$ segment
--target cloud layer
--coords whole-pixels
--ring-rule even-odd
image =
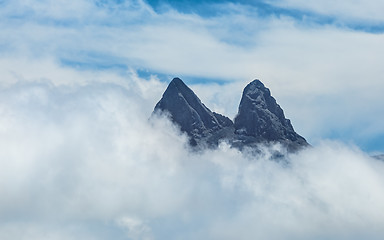
[[[166,119],[147,120],[154,103],[165,86],[156,79],[145,80],[132,75],[122,80],[112,74],[106,74],[101,82],[96,80],[79,84],[57,82],[53,80],[23,81],[1,86],[0,113],[1,170],[0,191],[0,238],[5,239],[217,239],[325,239],[381,239],[384,233],[381,227],[384,223],[384,216],[380,210],[384,207],[384,165],[382,161],[374,160],[359,150],[334,142],[325,142],[318,146],[288,157],[286,161],[276,162],[269,159],[270,149],[255,157],[229,148],[224,143],[219,149],[193,153],[186,146],[186,138]],[[62,74],[78,78],[76,83],[90,76],[85,72],[77,72],[56,66]]]

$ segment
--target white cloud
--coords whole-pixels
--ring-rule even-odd
[[[148,240],[153,239],[151,232],[151,229],[140,220],[133,218],[125,217],[118,220],[117,223],[122,226],[126,228],[127,228],[128,233],[127,233],[129,238],[134,240],[138,239],[139,240]]]
[[[372,0],[368,1],[360,0],[351,1],[339,0],[334,1],[330,0],[317,1],[315,0],[270,0],[269,3],[275,5],[286,8],[290,8],[309,11],[327,16],[331,16],[339,20],[355,23],[355,24],[362,23],[377,23],[382,24],[384,21],[383,14],[382,16],[381,11],[384,7],[383,1],[377,0]]]
[[[64,69],[55,65],[64,80],[68,76],[75,77],[71,83],[63,83],[54,79],[12,83],[1,87],[0,110],[0,143],[3,147],[0,152],[1,165],[0,174],[0,222],[0,236],[9,239],[174,239],[256,239],[321,239],[381,239],[384,233],[381,227],[384,223],[384,218],[380,211],[384,206],[384,167],[383,162],[372,159],[359,150],[333,142],[329,142],[290,156],[289,164],[268,160],[268,148],[265,155],[253,156],[241,153],[223,144],[219,149],[196,153],[190,152],[185,145],[186,141],[169,122],[161,118],[151,122],[147,121],[157,96],[149,96],[142,93],[150,89],[160,95],[165,86],[154,79],[147,81],[132,75],[126,77],[125,82],[115,81],[116,75],[105,73],[103,80],[83,81],[90,73]]]

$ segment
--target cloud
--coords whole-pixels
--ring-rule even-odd
[[[118,222],[119,225],[127,228],[128,232],[128,237],[131,239],[140,239],[147,240],[154,239],[151,235],[151,231],[149,227],[145,225],[142,221],[130,218],[124,217],[126,218],[119,219]]]
[[[314,13],[333,17],[340,21],[340,20],[347,23],[356,23],[354,24],[369,23],[378,24],[383,25],[384,19],[379,9],[384,8],[383,2],[379,1],[369,1],[369,2],[360,0],[356,1],[345,1],[341,0],[335,1],[312,1],[290,0],[272,0],[267,2],[273,5],[286,8],[296,9],[313,12]]]
[[[383,216],[378,209],[384,208],[384,167],[383,162],[371,158],[358,149],[335,142],[326,142],[297,154],[289,155],[287,161],[282,162],[270,161],[268,148],[262,155],[254,156],[239,152],[223,144],[216,150],[208,150],[198,153],[191,152],[186,146],[187,140],[167,119],[161,118],[148,122],[150,111],[166,86],[154,78],[142,79],[132,74],[121,80],[113,73],[104,73],[102,80],[85,81],[95,72],[79,71],[58,66],[53,63],[51,67],[59,72],[63,80],[70,76],[72,81],[66,82],[47,77],[35,80],[14,82],[1,86],[0,111],[0,140],[1,146],[0,193],[2,197],[0,201],[0,237],[8,239],[181,239],[253,239],[257,238],[268,239],[381,239],[384,233],[381,227],[384,222]],[[31,79],[26,73],[24,78]]]

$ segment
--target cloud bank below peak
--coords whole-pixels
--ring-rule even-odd
[[[151,122],[147,121],[149,114],[142,110],[148,108],[164,86],[157,80],[145,80],[133,76],[125,79],[125,85],[115,81],[107,83],[96,81],[71,85],[55,84],[55,79],[12,84],[0,87],[0,109],[2,117],[0,121],[0,142],[4,147],[0,152],[1,169],[0,190],[0,237],[6,239],[40,239],[48,237],[52,239],[213,239],[288,239],[382,239],[384,218],[379,209],[384,208],[384,162],[374,159],[357,149],[335,142],[326,142],[296,154],[288,155],[286,161],[278,162],[269,160],[272,149],[267,148],[259,155],[253,156],[241,153],[223,144],[216,150],[207,150],[200,153],[191,153],[187,147],[187,138],[165,118],[159,118]],[[157,89],[152,95],[142,89]]]

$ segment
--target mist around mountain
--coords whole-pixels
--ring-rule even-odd
[[[108,82],[80,82],[88,77],[84,72],[73,73],[61,68],[61,76],[70,76],[75,82],[64,84],[52,78],[48,80],[41,79],[0,85],[0,142],[2,147],[0,151],[0,239],[15,240],[39,240],[43,239],[66,240],[78,239],[89,240],[113,240],[239,239],[249,240],[260,239],[284,240],[289,239],[359,239],[381,240],[384,235],[384,216],[381,210],[384,206],[384,162],[374,159],[356,147],[339,142],[326,140],[309,148],[293,153],[286,153],[281,161],[271,161],[276,151],[283,151],[283,144],[264,145],[256,154],[240,150],[223,141],[214,148],[206,148],[202,151],[191,151],[189,136],[165,116],[157,115],[149,122],[148,117],[167,85],[156,79],[141,79],[134,75],[124,79],[111,75],[107,75]],[[196,134],[206,135],[206,129],[224,128],[229,121],[225,118],[209,112],[199,101],[195,102],[201,110],[198,116],[205,112],[208,120],[217,119],[211,126]]]

